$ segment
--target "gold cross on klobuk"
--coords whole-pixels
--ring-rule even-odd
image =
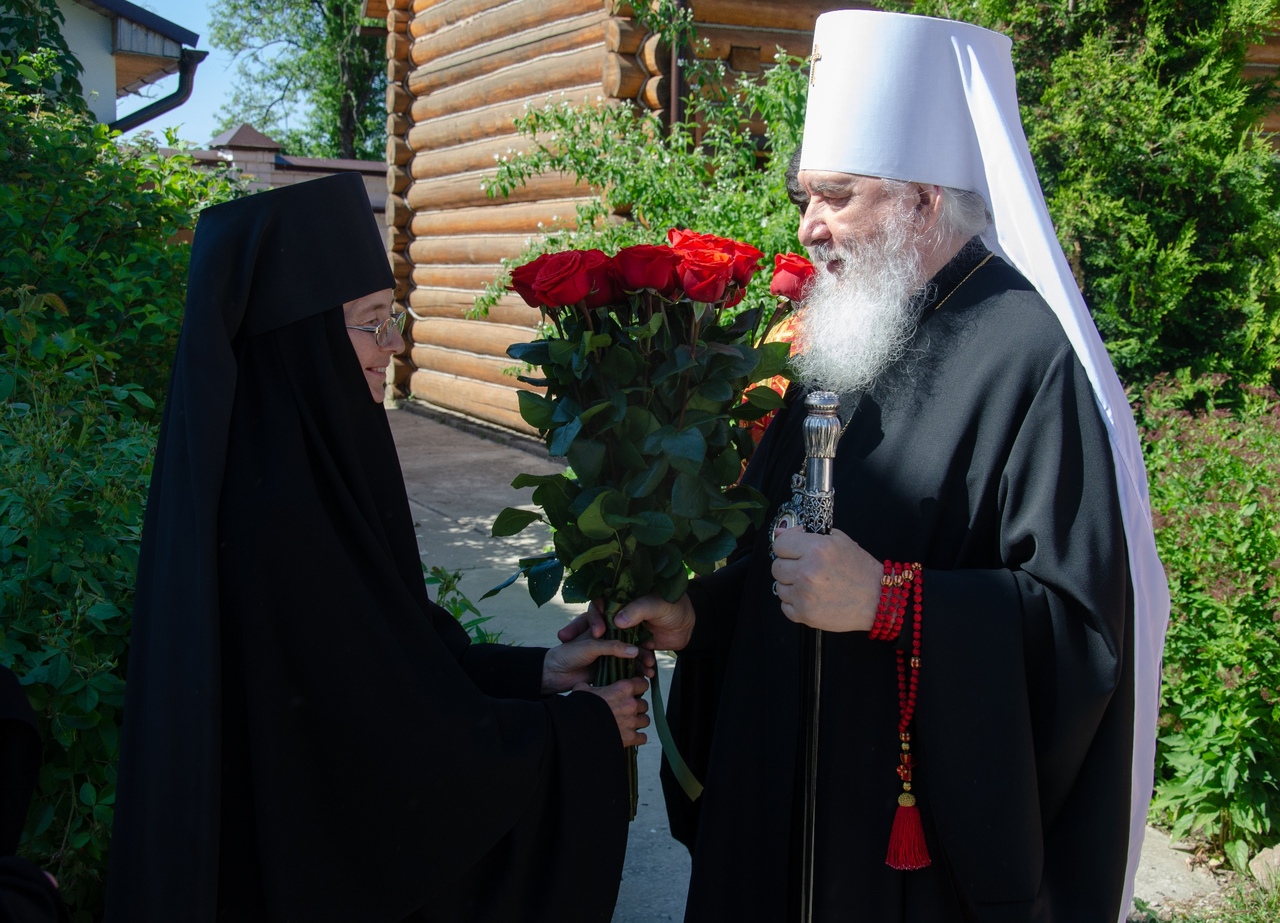
[[[809,61],[811,73],[810,80],[810,85],[813,86],[816,84],[816,70],[818,62],[822,59],[818,46],[815,44],[814,49]]]

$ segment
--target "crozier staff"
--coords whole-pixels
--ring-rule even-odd
[[[804,210],[799,234],[819,271],[800,315],[797,368],[801,381],[766,435],[746,475],[778,508],[803,462],[801,430],[805,389],[836,390],[846,413],[835,461],[836,518],[831,536],[762,529],[717,574],[695,580],[675,605],[648,597],[623,608],[618,625],[649,624],[657,648],[681,651],[671,714],[706,786],[696,806],[669,790],[674,829],[683,822],[694,858],[686,918],[691,923],[735,919],[787,921],[801,918],[800,808],[817,788],[812,920],[911,921],[1113,921],[1126,914],[1151,788],[1159,661],[1169,598],[1151,532],[1141,454],[1126,400],[1056,240],[1020,126],[1008,38],[967,24],[881,12],[839,11],[818,18],[799,179]],[[823,630],[821,740],[815,775],[800,772],[800,626]]]
[[[637,655],[620,643],[569,644],[550,650],[473,644],[455,620],[427,597],[398,458],[381,402],[387,363],[403,346],[387,260],[360,176],[347,173],[218,205],[201,214],[193,245],[186,311],[147,508],[136,597],[107,912],[110,923],[174,921],[576,921],[604,923],[613,913],[624,851],[628,808],[624,745],[644,742],[643,678],[588,691],[586,669],[600,654]]]

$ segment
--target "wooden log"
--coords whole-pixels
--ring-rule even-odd
[[[411,360],[397,356],[391,359],[389,377],[394,385],[400,389],[406,389],[411,375],[415,367]]]
[[[598,47],[589,47],[553,56],[539,57],[460,84],[441,88],[425,96],[416,98],[410,109],[410,116],[415,123],[474,110],[478,108],[527,97],[532,93],[547,94],[593,82],[600,73],[600,51]]]
[[[405,167],[413,157],[413,152],[406,138],[398,136],[388,135],[385,147],[385,157],[388,164],[398,167]]]
[[[406,34],[389,32],[386,39],[386,56],[388,60],[409,60],[411,40]]]
[[[505,272],[500,265],[478,266],[450,266],[420,265],[414,267],[410,277],[415,285],[421,288],[456,289],[462,291],[478,292]]]
[[[550,229],[554,226],[574,228],[576,224],[576,205],[590,200],[584,197],[570,200],[539,200],[534,202],[512,204],[500,202],[478,207],[422,211],[414,215],[409,226],[410,232],[416,237],[449,236],[471,233],[477,234],[532,233]]]
[[[411,122],[406,114],[389,113],[386,122],[386,131],[388,135],[397,135],[402,136],[406,135],[411,126]]]
[[[388,59],[386,71],[387,75],[387,79],[389,83],[398,83],[403,84],[413,69],[406,59]]]
[[[408,245],[411,239],[411,235],[406,229],[390,227],[385,227],[383,232],[384,236],[384,245],[388,252],[397,251],[403,251]]]
[[[508,234],[446,237],[419,237],[414,239],[407,249],[408,258],[417,264],[432,263],[495,263],[518,256],[527,247],[532,234]]]
[[[538,95],[525,100],[517,100],[415,125],[406,133],[410,146],[416,152],[447,148],[502,135],[514,136],[514,119],[526,112],[528,108],[541,108],[549,102],[545,95]],[[598,83],[565,91],[563,97],[579,104],[589,106],[599,105],[602,91]]]
[[[386,177],[387,183],[387,189],[389,193],[398,195],[404,192],[413,182],[413,178],[406,169],[399,167],[390,167],[387,171]]]
[[[475,307],[475,298],[479,293],[468,293],[439,289],[417,288],[409,296],[409,305],[413,312],[423,318],[472,319],[470,316]],[[487,313],[473,320],[478,323],[497,323],[513,326],[534,328],[540,317],[538,310],[528,307],[518,295],[508,294],[487,309]]]
[[[429,371],[456,376],[460,378],[528,390],[545,390],[520,381],[509,371],[518,365],[509,357],[486,357],[430,346],[415,346],[410,354],[415,367]]]
[[[386,0],[386,4],[389,9],[410,11],[412,0]]]
[[[403,114],[408,112],[413,102],[413,97],[400,83],[390,83],[386,91],[386,105],[389,113]]]
[[[834,3],[830,0],[789,0],[785,3],[756,0],[690,0],[695,22],[728,25],[749,26],[758,29],[788,29],[812,32],[818,15],[832,9],[874,9],[873,4],[862,2]]]
[[[439,318],[415,320],[412,332],[415,343],[419,345],[427,344],[442,348],[464,351],[480,355],[506,358],[506,350],[512,343],[527,342],[534,336],[532,326],[513,327],[500,324]]]
[[[604,8],[607,13],[612,16],[623,17],[634,17],[634,10],[630,0],[604,0]]]
[[[406,301],[413,287],[410,279],[399,279],[395,280],[394,293],[394,299],[398,301]]]
[[[404,10],[390,9],[386,18],[386,26],[389,33],[407,34],[408,25],[412,17],[408,10]]]
[[[384,208],[384,218],[386,226],[399,228],[407,226],[411,216],[411,212],[404,198],[397,195],[389,195],[386,200]]]
[[[1280,65],[1280,35],[1268,35],[1264,44],[1250,46],[1247,50],[1246,59],[1249,63],[1260,64]]]
[[[605,20],[604,31],[604,38],[606,49],[611,52],[626,54],[635,54],[639,48],[645,36],[645,30],[629,18],[613,17]]]
[[[639,62],[650,76],[669,73],[670,68],[670,46],[662,40],[662,35],[653,34],[646,37],[641,46],[637,55]]]
[[[639,100],[651,110],[661,110],[670,102],[669,80],[664,74],[650,77],[646,80],[639,95]]]
[[[451,0],[415,15],[409,24],[409,33],[414,39],[438,33],[458,23],[486,19],[493,23],[488,27],[491,35],[507,34],[512,35],[542,24],[589,13],[601,12],[600,0],[512,0],[506,3],[496,3],[492,0]]]
[[[635,99],[642,88],[645,80],[648,76],[633,57],[614,53],[607,53],[604,57],[601,80],[605,95],[616,99]]]
[[[732,71],[742,73],[754,73],[759,71],[761,66],[761,49],[757,47],[732,46],[727,61],[728,68]]]
[[[522,420],[519,414],[516,388],[484,382],[477,382],[419,368],[411,376],[409,384],[411,396],[450,410],[525,434],[533,434],[537,432]]]
[[[410,0],[408,8],[413,17],[424,11],[440,4],[450,2],[450,0]]]
[[[430,209],[444,209],[483,206],[491,202],[527,202],[547,199],[579,197],[589,193],[589,187],[578,184],[573,177],[562,174],[548,174],[531,178],[526,184],[513,190],[508,197],[491,198],[481,184],[492,176],[474,174],[465,180],[453,178],[415,182],[406,193],[406,201],[414,211]]]
[[[453,32],[446,33],[445,41],[433,36],[420,40],[412,52],[425,61],[411,70],[405,84],[414,96],[423,96],[436,90],[538,58],[590,46],[598,47],[603,39],[605,19],[601,13],[551,23],[546,26],[478,45],[459,46],[452,41]]]
[[[407,279],[411,276],[413,265],[407,257],[402,252],[390,252],[389,257],[394,279]]]
[[[534,142],[523,136],[509,135],[500,136],[448,149],[416,153],[409,165],[410,172],[415,179],[427,179],[441,176],[462,174],[493,168],[503,160],[531,147]]]
[[[707,41],[706,47],[698,51],[698,58],[713,60],[728,60],[733,47],[759,48],[761,62],[772,63],[778,46],[788,54],[798,57],[807,57],[811,54],[813,41],[812,31],[780,30],[765,30],[734,26],[698,25],[698,37]]]

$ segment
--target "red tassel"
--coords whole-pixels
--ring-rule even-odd
[[[899,806],[896,812],[890,839],[886,862],[892,868],[903,871],[916,870],[931,865],[919,812],[916,806],[914,796],[909,793],[904,793],[898,797]]]

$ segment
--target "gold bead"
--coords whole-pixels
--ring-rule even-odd
[[[910,744],[904,741],[901,745],[901,749],[905,752],[910,750]]]
[[[904,782],[903,785],[904,792],[910,792],[912,787],[910,782]]]
[[[909,793],[905,792],[898,797],[898,805],[905,807],[910,807],[915,805],[916,803],[914,796]]]
[[[912,657],[910,661],[910,665],[913,670],[919,670],[921,663],[921,657]]]

